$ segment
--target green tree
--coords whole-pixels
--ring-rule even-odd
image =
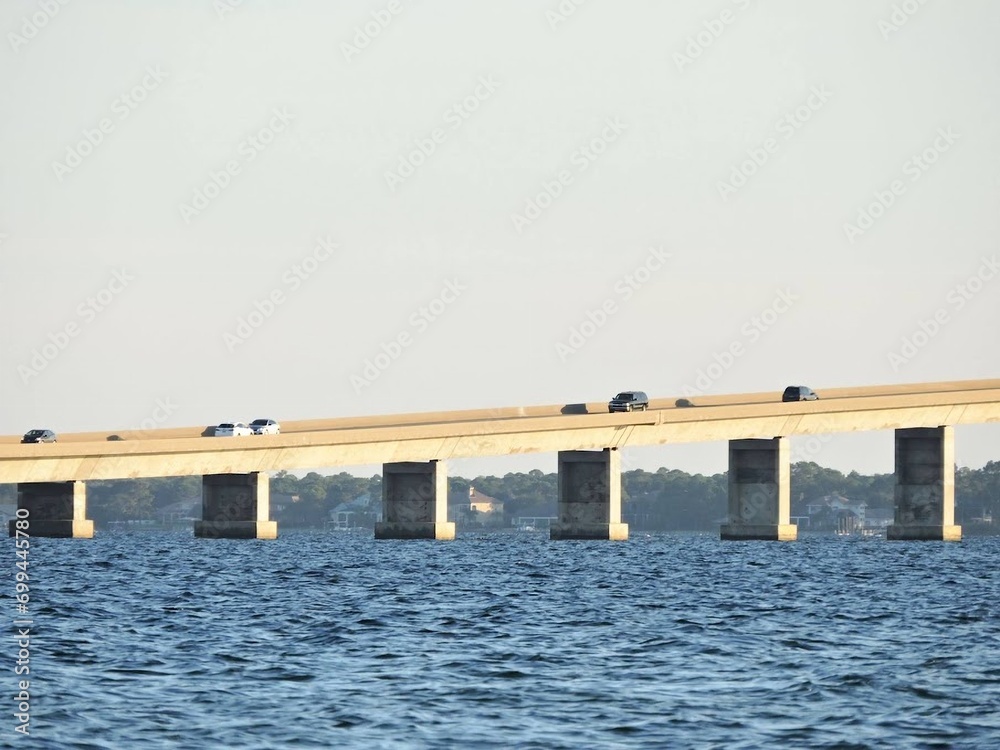
[[[90,481],[87,486],[89,516],[98,524],[105,524],[114,521],[127,521],[150,520],[153,515],[153,502],[154,494],[151,479],[135,479],[133,480]]]

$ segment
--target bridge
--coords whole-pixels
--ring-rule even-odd
[[[759,393],[651,400],[647,411],[609,414],[606,402],[583,403],[283,422],[281,434],[216,439],[206,427],[60,434],[57,443],[21,445],[19,436],[0,436],[0,483],[17,483],[19,511],[28,513],[32,536],[90,537],[94,526],[86,516],[86,480],[201,475],[203,490],[202,520],[195,523],[196,537],[276,538],[276,523],[270,519],[268,472],[383,463],[383,518],[374,531],[377,538],[454,538],[454,524],[447,520],[447,459],[547,452],[558,452],[559,519],[550,529],[551,539],[627,539],[629,527],[621,522],[621,450],[632,446],[729,440],[729,521],[720,529],[723,539],[795,539],[797,527],[790,523],[790,436],[895,429],[895,521],[886,534],[891,539],[960,540],[962,529],[954,524],[954,426],[1000,421],[1000,379],[819,390],[819,401],[782,403],[780,391]]]

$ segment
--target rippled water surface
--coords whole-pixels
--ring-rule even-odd
[[[463,536],[453,542],[378,541],[367,534],[287,532],[277,541],[196,540],[188,533],[99,534],[94,540],[31,540],[31,738],[15,735],[12,698],[1,735],[6,746],[66,748],[321,748],[941,747],[1000,748],[1000,579],[996,567],[1000,539],[971,538],[957,544],[806,538],[794,543],[722,543],[716,536],[634,534],[628,542],[551,542],[542,533]],[[14,546],[9,542],[5,605],[13,621]],[[11,635],[5,695],[17,690]]]

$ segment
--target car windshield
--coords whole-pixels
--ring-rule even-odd
[[[218,426],[221,428],[233,428],[234,425],[231,423],[223,423]]]
[[[252,426],[260,426],[268,424],[268,420],[262,419],[258,419],[253,421],[250,423]]]
[[[28,430],[27,436],[33,436],[31,437],[39,436],[44,434],[43,430],[34,429],[29,431]]]
[[[614,399],[621,400],[630,400],[633,398],[633,394],[630,392],[624,392],[618,394]]]

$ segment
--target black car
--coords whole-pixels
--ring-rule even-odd
[[[792,402],[817,400],[819,397],[813,390],[805,386],[788,386],[784,391],[782,397],[782,402]]]
[[[636,410],[646,411],[648,407],[648,398],[647,394],[641,391],[629,391],[618,393],[609,403],[609,412],[630,412]]]
[[[26,432],[20,443],[51,443],[56,442],[56,435],[52,430],[46,429],[33,429]]]

